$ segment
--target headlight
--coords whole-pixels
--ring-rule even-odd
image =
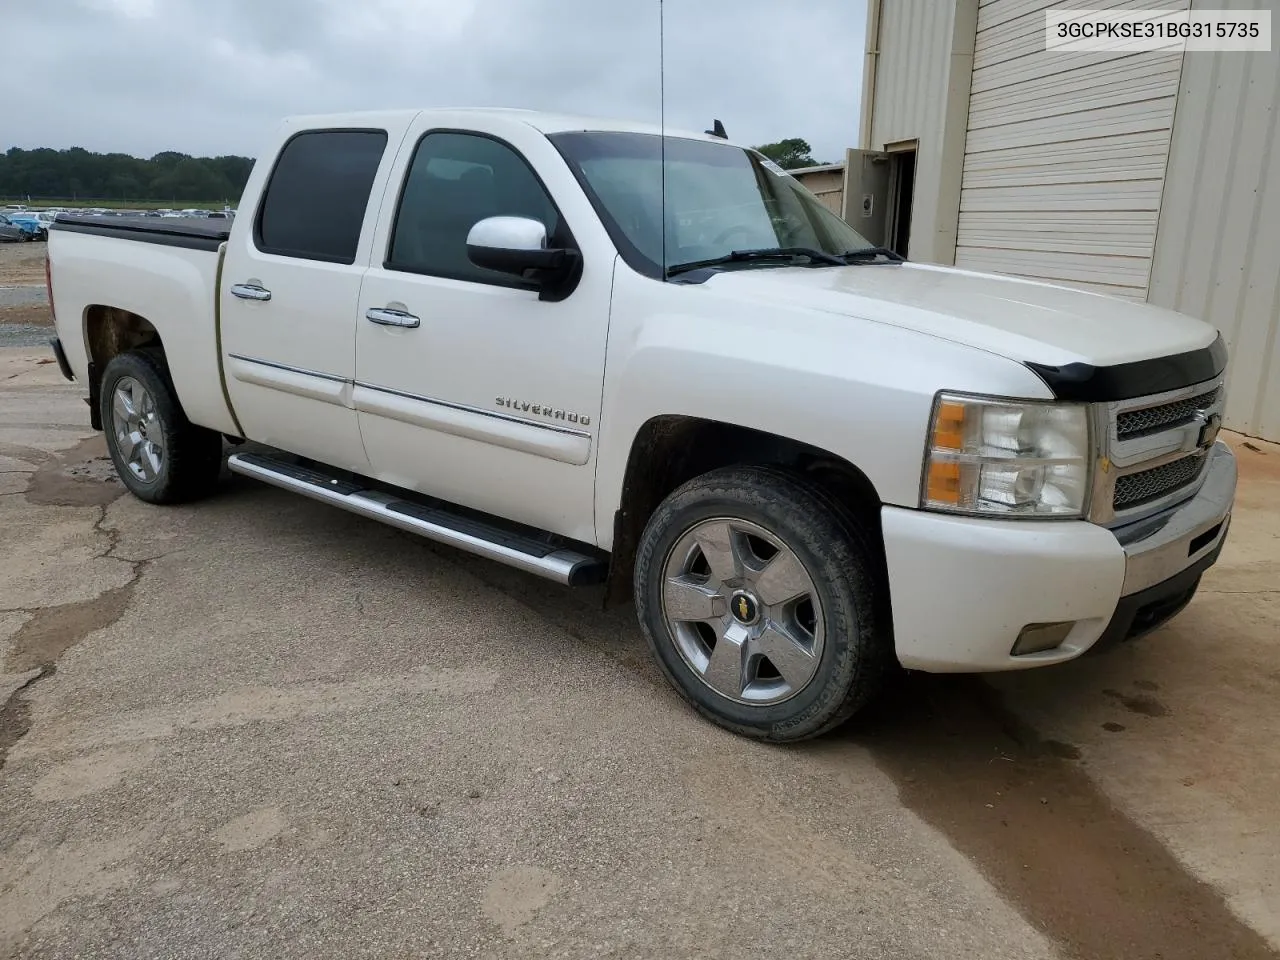
[[[923,508],[957,513],[1031,518],[1083,516],[1087,509],[1091,460],[1087,406],[1076,404],[1006,400],[942,393],[935,400],[920,501]]]

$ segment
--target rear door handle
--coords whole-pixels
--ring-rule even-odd
[[[261,301],[267,301],[271,300],[272,295],[269,290],[257,284],[250,283],[248,284],[235,284],[230,287],[230,291],[233,296],[241,299]]]
[[[372,307],[367,310],[365,316],[368,321],[382,325],[409,328],[416,328],[420,326],[420,321],[419,317],[398,309]]]

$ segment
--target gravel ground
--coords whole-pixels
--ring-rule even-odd
[[[0,308],[9,307],[20,307],[34,305],[46,305],[48,301],[47,293],[44,286],[25,286],[0,286]]]
[[[0,307],[0,348],[44,347],[53,333],[51,325],[45,324],[11,323],[6,320],[4,310]]]
[[[0,287],[28,285],[43,287],[45,280],[44,267],[46,244],[42,242],[28,242],[26,243],[0,243]]]
[[[79,395],[40,354],[0,350],[0,906],[0,956],[43,957],[926,958],[1274,958],[1280,873],[1280,673],[1273,658],[1280,622],[1280,446],[1239,447],[1245,480],[1228,550],[1187,613],[1152,638],[1109,656],[1023,677],[906,679],[881,708],[822,741],[785,749],[740,740],[700,721],[666,686],[646,653],[630,608],[601,613],[598,592],[563,589],[237,477],[200,505],[157,509],[123,495]]]
[[[53,323],[49,312],[44,272],[45,243],[0,243],[0,347],[29,347],[43,344],[51,334],[48,329]]]

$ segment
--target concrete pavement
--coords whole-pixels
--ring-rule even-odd
[[[229,476],[217,497],[191,507],[153,508],[121,493],[75,388],[32,351],[0,351],[0,954],[27,957],[895,957],[1274,957],[1277,867],[1280,595],[1280,447],[1240,452],[1247,483],[1226,555],[1191,608],[1161,634],[1110,656],[1030,676],[906,680],[876,713],[814,744],[782,749],[742,741],[702,722],[668,689],[649,660],[630,608],[600,613],[598,593],[566,590],[258,484]]]

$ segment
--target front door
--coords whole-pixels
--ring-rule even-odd
[[[582,222],[585,200],[579,192],[569,197],[578,207],[556,204],[522,152],[531,149],[565,167],[543,136],[528,125],[495,122],[494,133],[424,129],[411,132],[397,175],[404,177],[397,210],[379,228],[380,247],[362,285],[359,305],[355,398],[361,431],[374,475],[384,481],[581,540],[594,541],[594,464],[614,257],[586,257],[581,282],[564,301],[546,302],[532,283],[470,264],[465,241],[471,226],[488,216],[509,215],[539,219],[556,245],[570,241],[575,225],[566,218],[571,211]],[[564,182],[579,190],[564,167]]]

